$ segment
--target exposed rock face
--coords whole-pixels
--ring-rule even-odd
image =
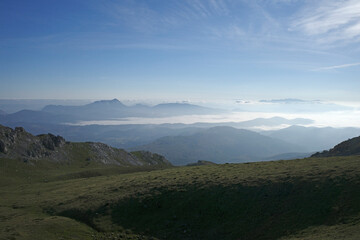
[[[150,165],[157,164],[165,165],[169,165],[170,163],[164,156],[154,153],[152,153],[148,151],[134,151],[136,152],[131,152],[131,154],[144,161]]]
[[[43,134],[38,136],[41,140],[44,147],[49,150],[55,150],[56,147],[60,147],[64,145],[65,144],[65,140],[63,137],[59,136],[55,136],[51,134]]]
[[[0,152],[6,154],[7,152],[7,148],[5,144],[1,139],[0,142]]]
[[[122,149],[114,148],[102,143],[97,143],[89,142],[90,152],[92,156],[88,161],[93,161],[100,162],[104,164],[110,164],[132,166],[153,166],[157,165],[165,166],[169,166],[172,164],[162,156],[158,154],[154,154],[150,152],[143,151],[133,152],[130,153]]]
[[[0,157],[13,158],[20,159],[26,162],[32,159],[37,160],[44,159],[57,162],[65,162],[78,161],[95,162],[105,164],[110,164],[122,166],[147,166],[151,165],[170,166],[171,164],[163,157],[157,154],[145,153],[132,154],[125,151],[125,150],[114,148],[102,143],[95,143],[91,142],[83,143],[74,143],[66,142],[64,138],[60,136],[56,136],[52,134],[44,134],[35,136],[25,131],[24,128],[18,127],[13,130],[13,129],[6,127],[0,125]]]
[[[142,161],[135,157],[130,154],[124,150],[111,147],[105,144],[101,143],[94,143],[90,142],[92,143],[88,143],[90,147],[90,150],[93,156],[91,160],[95,160],[96,161],[105,164],[126,165],[141,166],[145,164]]]
[[[41,158],[48,157],[54,155],[56,148],[60,147],[65,141],[62,137],[49,134],[37,137],[27,132],[21,127],[16,127],[14,130],[10,128],[6,127],[0,125],[0,157],[4,155],[9,158]],[[55,155],[59,155],[58,153]]]
[[[25,129],[22,127],[15,127],[15,132],[25,132]]]

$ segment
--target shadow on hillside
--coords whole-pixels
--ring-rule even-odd
[[[335,179],[328,179],[315,182],[303,181],[299,179],[288,179],[283,182],[268,182],[254,186],[246,186],[242,185],[201,187],[192,185],[186,186],[180,186],[178,190],[160,189],[155,189],[147,196],[140,196],[122,200],[114,205],[105,205],[93,211],[82,212],[73,208],[59,214],[84,222],[95,229],[100,230],[94,222],[97,217],[110,214],[112,222],[141,235],[153,236],[162,239],[276,239],[306,228],[310,226],[326,224],[330,225],[343,222],[349,217],[360,212],[360,189],[357,181],[339,177]]]

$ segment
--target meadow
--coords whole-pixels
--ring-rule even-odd
[[[347,157],[312,158],[282,161],[179,167],[171,167],[160,169],[121,167],[82,162],[72,163],[53,163],[46,161],[25,162],[12,159],[0,159],[0,239],[200,239],[279,239],[283,240],[304,239],[357,239],[360,234],[360,155]]]

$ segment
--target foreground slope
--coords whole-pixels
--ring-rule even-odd
[[[212,165],[174,168],[154,171],[123,174],[112,172],[100,175],[79,174],[87,169],[78,168],[78,174],[67,173],[74,170],[55,162],[45,166],[43,161],[28,163],[11,159],[0,159],[0,182],[5,183],[0,186],[0,239],[197,239],[333,239],[356,239],[360,232],[360,156],[315,158],[297,160],[240,164]]]

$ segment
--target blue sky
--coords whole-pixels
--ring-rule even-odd
[[[360,101],[360,2],[356,0],[333,1],[281,0],[145,0],[141,1],[119,0],[61,0],[1,0],[0,8],[0,98],[23,99],[151,99],[185,100],[256,99],[277,99],[281,98],[318,99],[332,101]]]

